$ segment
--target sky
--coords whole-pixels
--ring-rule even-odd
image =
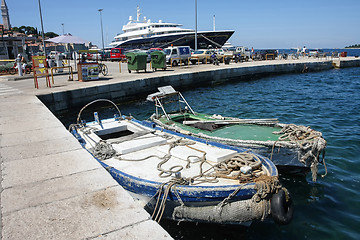
[[[269,48],[279,49],[300,47],[315,48],[341,48],[355,44],[360,44],[360,0],[233,0],[197,0],[197,25],[199,30],[213,30],[213,18],[215,14],[215,24],[216,30],[236,30],[229,40],[234,46],[243,46],[252,47],[256,49]],[[100,16],[98,9],[103,9],[102,14],[105,47],[114,39],[115,35],[122,32],[122,26],[128,22],[130,15],[136,20],[136,6],[140,7],[142,13],[141,18],[145,16],[153,22],[159,21],[183,24],[183,28],[195,29],[195,0],[172,1],[168,0],[125,0],[63,0],[59,1],[53,0],[41,0],[41,8],[45,32],[54,32],[61,35],[63,31],[82,38],[102,47]],[[36,27],[41,31],[41,24],[39,10],[39,0],[6,0],[9,11],[11,26],[19,27],[23,25]]]

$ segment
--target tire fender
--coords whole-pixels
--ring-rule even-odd
[[[283,188],[277,193],[272,196],[271,203],[271,214],[274,221],[278,224],[285,225],[290,223],[293,217],[293,214],[294,208],[292,199],[287,189]]]

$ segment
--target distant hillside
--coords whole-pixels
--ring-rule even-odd
[[[353,45],[345,47],[346,48],[360,48],[360,44],[357,44]]]

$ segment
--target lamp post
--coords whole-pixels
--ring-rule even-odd
[[[102,17],[102,13],[103,9],[98,9],[98,10],[100,14],[101,29],[102,39],[102,51],[104,54],[104,41],[103,32]]]
[[[42,35],[43,48],[45,57],[46,57],[46,49],[44,37],[44,31],[43,22],[41,9],[41,5],[40,0],[38,0],[39,9],[40,19],[41,21]]]
[[[197,0],[195,0],[195,51],[197,51]]]

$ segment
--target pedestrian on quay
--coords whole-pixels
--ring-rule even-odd
[[[307,50],[305,46],[304,46],[302,50],[303,57],[307,56],[306,55],[306,50]]]

